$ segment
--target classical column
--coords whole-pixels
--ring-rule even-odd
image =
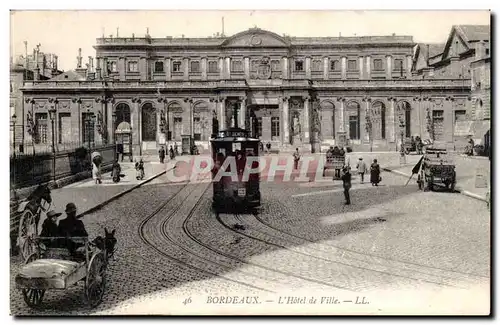
[[[148,80],[148,73],[146,57],[140,57],[139,67],[140,75],[140,79],[141,81],[145,81]]]
[[[76,112],[76,116],[77,118],[75,120],[73,113],[72,116],[71,120],[72,134],[72,139],[77,138],[79,143],[81,143],[82,137],[81,113],[80,111],[82,100],[80,97],[72,97],[72,102],[74,106],[71,108],[71,112]],[[76,106],[76,108],[73,107]]]
[[[165,76],[167,81],[171,80],[171,60],[170,58],[166,58],[165,61]]]
[[[188,105],[189,123],[190,136],[194,139],[194,110],[193,99],[191,98],[184,98],[184,102]]]
[[[218,101],[219,101],[220,120],[221,130],[223,130],[227,129],[226,120],[226,112],[225,105],[226,97],[219,97]]]
[[[287,79],[289,78],[289,74],[288,59],[287,57],[283,57],[282,60],[282,66],[283,74],[282,72],[283,79]]]
[[[339,111],[339,132],[345,132],[345,119],[344,117],[345,113],[345,109],[344,105],[345,99],[342,97],[338,97],[337,100],[340,104]]]
[[[96,80],[102,80],[102,72],[101,63],[101,59],[100,57],[96,57]]]
[[[387,116],[386,121],[387,121],[387,125],[386,127],[388,131],[388,138],[389,142],[396,142],[396,132],[395,128],[396,124],[395,111],[395,100],[397,100],[393,97],[388,97],[387,99],[389,103],[389,107]]]
[[[448,142],[453,143],[454,141],[454,117],[453,102],[455,101],[455,97],[449,96],[445,98],[443,110],[444,110],[444,132],[445,140]]]
[[[133,108],[134,110],[131,115],[132,140],[132,144],[138,146],[139,151],[139,155],[142,155],[141,124],[141,116],[140,107],[141,99],[137,97],[133,97],[135,98],[132,98]]]
[[[119,80],[121,81],[125,81],[126,79],[125,75],[126,73],[126,65],[125,58],[123,57],[119,57],[118,64],[117,63],[117,68],[119,72]]]
[[[244,69],[245,77],[246,79],[250,79],[250,64],[249,57],[245,57],[244,60]]]
[[[309,143],[310,124],[309,121],[310,99],[312,99],[308,96],[306,97],[304,97],[304,112],[303,116],[304,120],[303,119],[304,127],[304,141],[302,142]]]
[[[413,98],[414,107],[417,112],[417,125],[416,129],[418,130],[418,134],[422,139],[422,133],[423,135],[422,128],[422,121],[421,102],[421,97],[419,96],[417,96]]]
[[[245,95],[244,97],[240,97],[240,105],[239,120],[239,124],[238,126],[243,129],[245,129],[246,115],[246,101],[247,97]]]
[[[289,124],[289,100],[290,98],[286,96],[282,98],[283,104],[283,144],[286,145],[290,144],[289,131],[290,131]]]
[[[184,72],[183,79],[185,80],[189,80],[189,60],[186,56],[184,59],[183,57],[183,64]]]
[[[205,57],[201,58],[201,62],[200,64],[202,80],[207,80],[207,59],[208,58]]]
[[[359,78],[362,79],[366,79],[364,71],[364,66],[363,61],[364,63],[364,59],[361,55],[359,58],[359,71],[360,75]]]
[[[341,77],[342,79],[346,79],[347,73],[347,58],[345,57],[341,57]]]
[[[389,55],[387,56],[386,57],[387,62],[386,67],[386,78],[388,79],[392,79],[392,56]]]
[[[230,57],[226,57],[225,60],[225,79],[230,79],[231,71],[230,67],[231,65],[231,59]]]
[[[366,127],[367,117],[370,118],[370,108],[371,98],[367,97],[364,97],[362,101],[366,103],[364,111],[362,108],[361,113],[362,113],[360,117],[360,132],[363,132],[364,136],[363,135],[363,139],[366,143],[370,141],[370,135],[368,131],[367,133]],[[373,121],[371,121],[372,123],[372,129],[373,127]]]
[[[413,62],[412,57],[411,55],[407,55],[406,58],[406,77],[407,79],[411,79],[412,75],[412,64]]]
[[[103,63],[103,77],[105,77],[109,76],[108,71],[108,60],[105,56],[103,59],[102,65]]]
[[[371,57],[369,56],[366,57],[365,75],[365,79],[371,79]]]
[[[305,62],[305,75],[306,79],[311,79],[311,57],[306,57]]]
[[[328,57],[324,57],[323,60],[323,76],[324,80],[326,80],[328,79],[329,63],[329,59]]]
[[[218,62],[219,70],[219,77],[220,79],[224,79],[224,64],[223,59],[224,58],[220,57]]]

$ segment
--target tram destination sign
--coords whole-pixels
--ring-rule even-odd
[[[244,137],[244,138],[248,137],[248,132],[244,130],[223,130],[225,131],[221,131],[218,133],[218,137],[222,138],[226,137],[230,137],[239,138]]]

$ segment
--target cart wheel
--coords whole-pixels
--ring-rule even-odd
[[[25,302],[28,306],[32,308],[36,308],[40,306],[43,300],[45,290],[41,289],[22,289],[23,298]],[[38,254],[37,253],[33,253],[26,259],[25,264],[27,264],[37,259],[38,258]]]
[[[33,253],[37,250],[34,242],[32,238],[36,235],[36,231],[35,216],[31,210],[27,209],[23,213],[20,220],[18,234],[18,244],[20,249],[21,257],[25,260]]]
[[[102,301],[104,293],[106,278],[106,264],[102,252],[99,252],[92,257],[89,264],[85,281],[85,297],[88,304],[91,308],[98,306]]]

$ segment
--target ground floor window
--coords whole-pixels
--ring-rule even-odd
[[[271,120],[271,136],[274,137],[279,137],[280,133],[280,124],[279,117],[272,117]]]
[[[200,117],[194,117],[193,121],[194,127],[194,140],[196,141],[200,141],[201,139],[202,132],[201,123]]]
[[[71,141],[71,114],[69,113],[59,113],[58,128],[58,141],[60,144],[63,143],[67,143]]]
[[[82,143],[86,144],[95,142],[95,131],[94,133],[95,127],[94,129],[95,120],[91,117],[95,114],[91,113],[82,113],[82,131],[83,129],[82,136]]]
[[[349,135],[350,139],[356,140],[360,139],[359,121],[358,116],[349,116]]]
[[[258,117],[257,120],[256,127],[257,125],[256,130],[257,134],[256,135],[257,137],[261,137],[262,135],[262,117]]]
[[[36,132],[34,137],[35,143],[47,143],[47,127],[48,129],[47,120],[47,113],[36,113],[35,116],[35,121],[36,129],[35,127]]]
[[[434,140],[435,140],[439,141],[443,139],[444,115],[444,111],[442,110],[433,110],[432,115],[433,130],[434,136]]]

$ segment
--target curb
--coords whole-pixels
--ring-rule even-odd
[[[148,183],[157,178],[165,174],[166,174],[166,172],[171,170],[175,168],[175,166],[171,168],[170,168],[150,177],[147,179],[137,184],[136,184],[130,188],[123,191],[102,202],[91,208],[81,213],[77,216],[77,218],[81,218],[85,216],[87,214],[94,212],[98,210],[107,204],[136,189],[147,183]]]
[[[488,199],[487,198],[474,193],[466,190],[464,190],[458,187],[456,187],[455,190],[456,191],[465,196],[466,196],[479,200],[484,201],[484,202],[488,203]],[[402,176],[408,177],[408,179],[411,175],[410,174],[395,170],[393,170],[386,168],[382,168],[382,170],[396,174]]]

